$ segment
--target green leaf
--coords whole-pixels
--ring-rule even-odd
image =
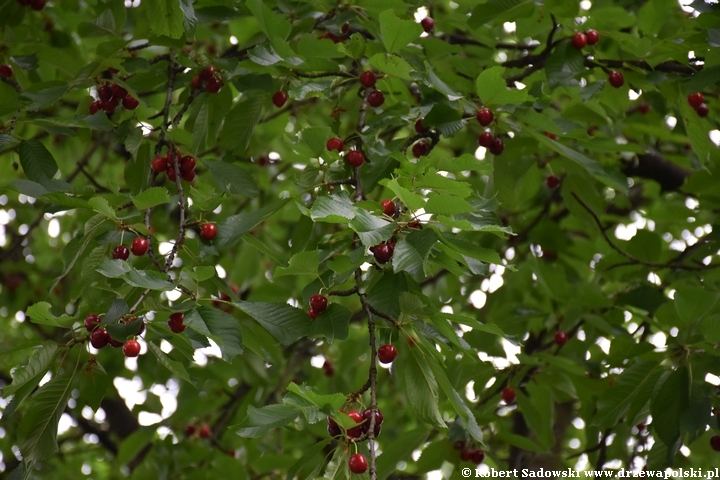
[[[445,195],[451,195],[459,197],[466,198],[473,194],[473,188],[466,182],[459,181],[448,178],[438,173],[433,169],[429,169],[427,172],[415,180],[415,188],[428,188],[433,190],[437,193]]]
[[[309,337],[316,338],[321,336],[326,338],[330,344],[335,340],[343,340],[347,339],[349,331],[349,323],[352,312],[342,305],[335,303],[330,303],[325,311],[322,312],[311,324],[307,334]]]
[[[652,378],[655,372],[659,367],[658,363],[653,361],[642,361],[633,364],[625,369],[617,378],[611,387],[602,394],[598,400],[597,405],[598,409],[593,422],[601,428],[608,428],[616,424],[625,414],[638,393],[642,391],[646,383]]]
[[[409,73],[416,71],[413,67],[402,58],[396,55],[377,53],[370,58],[369,61],[371,65],[381,72],[391,76],[397,77],[404,80],[410,81],[414,80]]]
[[[127,283],[132,286],[154,290],[165,291],[170,291],[175,289],[175,285],[167,280],[167,275],[154,270],[138,270],[132,267],[122,260],[112,260],[106,257],[95,271],[109,278],[121,278]]]
[[[248,408],[248,414],[241,424],[230,428],[238,428],[237,435],[247,438],[257,438],[271,430],[288,425],[292,422],[300,415],[300,410],[296,407],[282,404],[271,405],[261,408],[257,408],[251,405]]]
[[[25,313],[34,324],[46,325],[63,328],[69,328],[75,320],[74,318],[66,315],[59,317],[53,315],[50,310],[51,304],[47,302],[39,302],[28,307]]]
[[[383,454],[378,457],[376,463],[378,480],[385,480],[393,474],[397,472],[397,467],[398,459],[410,457],[412,453],[425,443],[428,437],[431,432],[424,428],[418,428],[408,432],[404,432],[402,436],[402,441],[388,442],[383,448]]]
[[[292,26],[285,17],[277,14],[272,10],[261,0],[246,0],[247,8],[252,12],[253,16],[257,21],[263,31],[269,39],[277,38],[285,40],[291,32]]]
[[[21,97],[28,98],[31,102],[24,108],[31,111],[36,111],[53,104],[62,98],[68,90],[68,86],[65,82],[57,81],[49,81],[47,82],[41,82],[33,84],[22,93]]]
[[[463,122],[461,113],[456,109],[441,103],[439,103],[434,105],[432,109],[423,119],[423,125],[427,127],[434,127],[438,129],[444,137],[449,137],[460,131],[465,127],[465,123]]]
[[[234,215],[227,218],[218,225],[218,234],[214,242],[219,249],[235,243],[240,240],[243,236],[256,226],[267,219],[287,204],[291,199],[283,199],[251,212]]]
[[[326,446],[333,440],[328,435],[328,437],[310,446],[303,449],[303,456],[294,463],[287,473],[286,480],[292,480],[296,478],[300,472],[306,465],[313,464],[322,465],[322,459],[321,455]]]
[[[132,198],[132,202],[138,210],[143,210],[163,204],[170,203],[171,201],[168,190],[163,187],[152,187],[145,190]]]
[[[425,206],[425,209],[428,213],[450,215],[468,213],[473,212],[473,207],[465,200],[459,197],[448,195],[437,194],[429,196],[428,200]]]
[[[279,277],[289,275],[318,275],[319,256],[318,251],[314,249],[314,251],[301,252],[296,254],[291,258],[287,267],[277,267],[274,276]]]
[[[80,381],[80,398],[96,412],[99,408],[102,401],[112,384],[112,380],[101,365],[95,361],[94,363],[88,362],[82,367]]]
[[[20,158],[20,162],[25,173],[30,180],[42,183],[43,180],[52,179],[58,170],[57,165],[53,157],[43,144],[36,140],[22,140],[18,150]]]
[[[395,222],[390,222],[374,215],[361,208],[355,208],[355,217],[349,222],[348,226],[355,231],[363,244],[367,246],[372,246],[377,245],[383,241],[388,240],[392,235],[396,226]]]
[[[237,155],[243,155],[248,147],[256,126],[261,117],[263,104],[266,96],[264,92],[258,91],[246,92],[244,99],[231,109],[225,119],[224,125],[220,137],[220,143],[221,147],[227,150],[231,150]]]
[[[437,243],[437,236],[433,230],[423,230],[419,231],[414,231],[405,238],[398,241],[395,247],[392,260],[393,268],[395,272],[406,271],[412,275],[416,280],[421,278],[425,272],[425,263],[432,248]]]
[[[222,191],[233,194],[241,194],[251,198],[256,196],[258,192],[257,185],[248,170],[237,165],[222,161],[205,161],[204,163],[210,172],[213,178]]]
[[[383,44],[389,53],[394,53],[400,51],[411,42],[419,38],[422,32],[422,27],[417,23],[411,20],[402,20],[396,17],[395,12],[391,9],[383,12],[379,15],[380,23],[380,30]]]
[[[439,401],[437,381],[427,360],[422,353],[419,348],[409,348],[411,355],[399,356],[395,361],[394,367],[403,373],[400,377],[407,400],[420,420],[428,423],[438,428],[447,428],[438,407]]]
[[[183,37],[184,33],[185,20],[185,16],[178,1],[172,0],[147,0],[142,4],[146,9],[146,14],[150,27],[155,34],[159,36],[166,36],[175,39]]]
[[[687,324],[699,319],[712,310],[717,301],[720,297],[720,293],[716,291],[712,291],[699,287],[681,287],[676,290],[674,300],[675,308],[680,318]]]
[[[422,196],[416,194],[401,186],[396,179],[382,179],[379,183],[389,189],[411,210],[417,210],[424,207],[425,201]]]
[[[311,217],[313,221],[320,221],[332,223],[347,223],[355,217],[356,211],[353,207],[353,203],[346,192],[342,192],[336,195],[323,196],[316,199],[311,209]]]
[[[185,324],[190,328],[200,333],[205,335],[215,341],[221,349],[223,361],[231,362],[233,358],[243,352],[242,333],[241,327],[236,319],[219,309],[206,307],[199,307],[196,309],[191,310],[185,314]]]
[[[197,23],[197,17],[196,17],[192,1],[190,0],[180,0],[179,3],[180,8],[182,11],[184,16],[184,20],[183,24],[184,30],[190,34],[194,33]]]
[[[690,388],[690,381],[688,368],[684,366],[678,368],[668,376],[657,392],[651,399],[651,413],[654,418],[661,418],[662,422],[653,422],[653,431],[668,448],[672,449],[680,436],[680,419],[682,414],[687,408],[689,404]]]
[[[74,372],[57,376],[41,387],[33,396],[30,404],[19,424],[17,432],[18,443],[25,462],[31,462],[43,460],[50,457],[58,450],[57,441],[57,431],[59,422],[72,390],[71,386],[74,376]]]
[[[477,28],[487,23],[494,21],[513,21],[526,16],[533,11],[533,0],[488,0],[487,2],[477,5],[472,11],[472,15],[467,23],[473,28]]]
[[[158,346],[151,342],[146,342],[148,348],[155,356],[160,364],[169,370],[174,375],[178,378],[184,380],[189,383],[193,384],[192,380],[189,376],[183,365],[179,362],[170,359]]]
[[[88,200],[88,204],[96,211],[104,216],[113,220],[117,220],[117,216],[114,209],[105,198],[101,197],[94,197]]]
[[[333,136],[332,132],[329,127],[325,126],[320,127],[308,127],[298,132],[298,136],[313,154],[313,158],[318,158],[324,155],[327,155],[326,146],[327,140]]]
[[[234,303],[238,308],[256,320],[274,337],[284,345],[289,345],[307,334],[309,330],[309,318],[306,312],[284,303],[252,302],[241,302]]]
[[[504,68],[496,66],[485,70],[480,74],[476,80],[476,92],[480,98],[484,106],[501,106],[509,104],[516,105],[532,99],[525,90],[510,89],[503,78]]]
[[[19,368],[13,372],[13,380],[11,384],[4,387],[3,394],[6,397],[15,394],[23,385],[30,385],[34,389],[47,372],[52,366],[60,352],[56,343],[51,341],[47,341],[33,351],[26,366]]]

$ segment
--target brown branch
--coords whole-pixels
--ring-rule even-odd
[[[349,72],[339,71],[335,72],[331,71],[312,73],[307,73],[297,70],[292,70],[293,74],[299,77],[308,78],[319,78],[337,76],[341,77],[357,79],[358,77]]]
[[[357,285],[352,288],[348,290],[334,290],[327,293],[328,296],[350,296],[357,293],[358,291],[358,287]]]
[[[386,313],[378,310],[374,307],[372,305],[368,304],[368,309],[369,307],[370,312],[377,316],[385,319],[391,322],[394,326],[399,328],[400,326],[399,321],[389,314]]]

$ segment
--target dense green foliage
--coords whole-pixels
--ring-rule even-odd
[[[463,478],[458,442],[485,453],[484,466],[500,469],[654,469],[720,466],[709,439],[720,432],[713,408],[719,408],[720,252],[720,149],[720,8],[717,3],[607,0],[306,1],[218,0],[55,0],[45,6],[6,0],[0,6],[0,65],[0,94],[0,290],[1,470],[11,478],[388,478]],[[95,312],[111,337],[124,341],[140,334],[141,355],[127,359],[120,348],[91,349],[84,318]],[[385,415],[378,440],[371,429],[356,443],[344,436],[354,422],[337,410],[375,408]],[[130,247],[136,238],[148,238],[150,251],[124,260],[115,247]],[[348,459],[357,451],[368,457],[368,474],[349,474]],[[198,160],[194,170],[180,161],[152,163],[172,149]],[[308,313],[311,295],[326,294],[330,305],[312,321]],[[399,352],[391,367],[377,363],[377,348],[392,343]],[[599,42],[584,46],[573,34],[599,31]],[[486,129],[475,116],[483,106],[494,114]],[[170,329],[167,320],[173,312],[185,312],[180,328]],[[377,84],[364,89],[359,76],[372,70]],[[328,436],[328,415],[340,425],[341,436]],[[425,34],[419,20],[431,15],[435,28]],[[333,136],[344,140],[338,151],[325,146]],[[126,93],[121,107],[103,99]],[[505,388],[514,389],[517,399],[500,400]]]

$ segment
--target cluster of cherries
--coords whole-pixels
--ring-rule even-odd
[[[219,76],[216,69],[212,64],[200,71],[200,73],[191,79],[191,84],[192,88],[197,89],[202,88],[204,83],[205,90],[209,93],[213,94],[219,92],[223,84],[222,80]]]
[[[479,135],[478,140],[479,145],[488,149],[492,154],[497,156],[502,154],[505,148],[504,143],[499,137],[495,137],[490,131],[485,131]],[[489,108],[480,108],[476,114],[476,118],[482,127],[487,127],[494,121],[494,114]]]
[[[46,0],[17,0],[19,4],[23,6],[27,6],[31,7],[34,11],[39,11],[43,10],[46,5]]]
[[[151,167],[154,172],[159,173],[165,172],[168,179],[174,182],[176,179],[176,173],[173,161],[173,150],[169,149],[165,156],[157,156],[152,160]],[[182,179],[189,182],[194,180],[196,176],[196,159],[190,155],[182,156],[178,150],[175,150],[174,153],[176,157],[180,173]]]
[[[367,95],[367,100],[368,104],[375,108],[380,107],[384,103],[385,99],[384,93],[381,90],[375,89]],[[359,79],[361,84],[365,89],[369,89],[375,87],[377,80],[375,73],[371,71],[365,71],[360,75]]]
[[[149,243],[147,239],[143,237],[137,237],[132,242],[130,250],[124,245],[119,245],[114,248],[112,254],[113,259],[127,260],[129,257],[130,251],[136,256],[142,256],[147,252],[149,247]]]
[[[466,446],[466,442],[463,440],[458,440],[452,445],[455,449],[460,451],[460,457],[462,461],[470,461],[474,463],[479,465],[483,462],[485,457],[485,453],[480,449],[472,449]]]
[[[365,162],[365,158],[363,153],[359,150],[351,150],[344,156],[345,160],[350,166],[355,167],[359,167]],[[337,151],[338,153],[342,153],[344,149],[344,144],[343,140],[337,137],[334,137],[329,139],[326,143],[326,147],[328,151]]]
[[[8,64],[1,64],[0,67],[0,77],[7,78],[9,78],[13,76],[13,71],[12,67]]]
[[[697,93],[692,93],[687,96],[687,100],[689,104],[696,112],[700,117],[707,117],[709,110],[707,106],[704,102],[704,97],[702,93],[696,92]]]
[[[100,328],[101,320],[98,314],[89,314],[84,321],[85,327],[90,334],[90,342],[93,347],[99,350],[110,344],[114,348],[122,347],[123,354],[127,357],[137,357],[141,349],[139,342],[133,338],[123,343],[112,338],[105,328]],[[145,329],[145,324],[141,320],[139,330],[136,334],[139,335],[143,333]],[[135,316],[125,321],[128,323],[135,321]]]
[[[197,429],[195,425],[189,424],[184,429],[186,436],[191,437],[197,432],[201,438],[209,438],[212,434],[211,428],[206,424],[204,424]]]
[[[368,433],[370,426],[370,420],[372,416],[372,411],[368,407],[362,414],[356,410],[352,410],[348,412],[343,412],[355,422],[358,426],[346,430],[346,436],[353,440],[357,440],[364,434]],[[366,473],[368,466],[367,460],[364,455],[357,453],[350,456],[348,465],[351,472],[356,473]],[[328,425],[327,429],[328,433],[331,437],[336,437],[342,434],[341,428],[331,417],[327,417]],[[373,432],[376,439],[381,434],[381,426],[384,419],[380,410],[376,408],[375,417],[375,423]]]
[[[99,99],[92,102],[89,107],[89,113],[92,115],[101,110],[107,113],[113,113],[121,103],[124,109],[130,110],[134,110],[139,106],[139,101],[134,97],[123,87],[117,84],[104,84],[97,88],[97,92]]]
[[[308,316],[314,321],[322,312],[326,310],[328,303],[327,297],[320,294],[316,294],[311,296],[309,303],[310,307],[307,312]]]
[[[596,31],[591,29],[584,33],[580,32],[575,33],[571,40],[574,47],[579,50],[583,49],[586,45],[595,45],[599,40],[599,33]]]

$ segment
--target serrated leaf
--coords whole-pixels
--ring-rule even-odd
[[[6,397],[14,394],[24,385],[30,385],[33,389],[44,376],[51,367],[59,354],[59,350],[57,344],[51,341],[47,341],[33,351],[28,361],[27,365],[18,369],[13,372],[13,382],[3,388],[3,395]]]
[[[415,71],[414,67],[413,67],[402,58],[396,55],[377,53],[369,59],[370,64],[379,71],[388,75],[409,81],[415,81],[410,75],[410,73]]]
[[[51,304],[47,302],[39,302],[28,307],[25,313],[31,322],[41,325],[46,325],[63,328],[69,328],[75,320],[74,318],[66,315],[59,317],[54,316],[50,310]]]
[[[129,312],[130,308],[126,301],[121,298],[116,298],[112,303],[106,314],[102,319],[103,323],[112,323],[116,321]]]
[[[654,418],[662,418],[661,422],[653,423],[653,433],[671,450],[680,437],[680,421],[682,413],[686,410],[689,404],[690,386],[690,378],[687,366],[681,366],[669,375],[651,400],[651,413]]]
[[[185,314],[185,324],[190,328],[209,337],[217,343],[221,350],[223,359],[227,362],[231,362],[233,358],[243,352],[242,335],[242,331],[237,320],[219,309],[206,307],[199,307],[196,309],[191,310]]]
[[[143,210],[154,207],[158,205],[170,203],[171,201],[168,190],[163,187],[152,187],[145,190],[132,198],[132,202],[138,210]]]
[[[88,204],[96,211],[104,216],[113,220],[117,220],[117,216],[114,208],[110,206],[109,202],[103,197],[94,197],[88,200]]]
[[[316,338],[321,336],[326,338],[330,344],[335,340],[344,340],[348,337],[349,329],[349,322],[352,312],[342,305],[336,303],[332,303],[313,321],[312,321],[307,334],[309,337]]]
[[[472,14],[468,22],[471,27],[477,28],[496,19],[500,20],[521,18],[525,12],[533,12],[533,0],[488,0],[487,2],[478,5],[472,10]]]
[[[401,186],[396,179],[382,179],[379,183],[389,189],[411,210],[417,210],[424,207],[425,201],[422,196],[416,194]]]
[[[256,91],[246,93],[246,98],[233,107],[226,116],[223,128],[220,137],[220,143],[221,147],[227,150],[231,150],[238,155],[242,155],[247,149],[256,126],[261,117],[263,104],[266,96],[264,92]]]
[[[395,360],[398,368],[402,372],[401,379],[407,399],[420,420],[439,428],[447,428],[438,407],[439,399],[437,381],[427,361],[418,348],[410,348],[410,355]]]
[[[525,90],[510,89],[503,78],[504,68],[496,66],[485,70],[480,74],[476,80],[476,92],[480,98],[484,106],[501,106],[509,104],[516,105],[532,99]]]
[[[82,367],[82,371],[80,389],[80,398],[95,411],[99,409],[102,399],[104,398],[112,384],[111,377],[107,374],[102,366],[97,361],[93,363],[88,362]]]
[[[277,267],[274,274],[275,277],[290,275],[318,275],[319,256],[318,251],[314,250],[315,251],[302,252],[295,254],[289,261],[288,267]]]
[[[181,38],[184,34],[184,30],[185,16],[180,7],[179,2],[172,0],[147,0],[142,4],[146,9],[146,14],[150,27],[155,34],[159,36],[165,36],[176,39]]]
[[[170,359],[158,346],[151,342],[146,342],[148,348],[155,356],[160,364],[169,370],[175,376],[193,385],[193,382],[189,376],[183,365],[179,362]]]
[[[674,300],[675,309],[681,319],[687,324],[699,319],[703,317],[706,313],[710,312],[720,297],[720,293],[699,287],[682,287],[677,288]]]
[[[127,283],[132,286],[154,290],[165,291],[170,291],[175,289],[175,285],[167,280],[167,275],[154,270],[139,270],[132,267],[122,260],[112,260],[106,257],[95,271],[108,278],[121,278]]]
[[[47,179],[52,179],[58,170],[57,165],[53,157],[43,144],[36,140],[24,140],[20,142],[18,150],[22,167],[24,172],[31,181],[40,182]]]
[[[367,246],[374,246],[390,238],[395,230],[396,224],[393,222],[389,222],[381,218],[371,214],[362,208],[354,208],[355,212],[354,218],[349,222],[348,226],[355,231],[363,244]]]
[[[436,214],[451,215],[469,213],[473,211],[473,207],[465,200],[459,197],[448,195],[436,194],[438,195],[431,195],[426,203],[425,208],[426,212]]]
[[[248,408],[248,414],[241,424],[230,428],[238,428],[237,435],[247,438],[257,438],[273,429],[285,426],[294,421],[300,414],[300,410],[295,406],[280,404],[257,408],[251,405]]]
[[[227,218],[218,225],[218,234],[214,242],[218,248],[223,248],[238,241],[254,227],[270,217],[288,203],[291,199],[283,199],[251,212],[234,215]]]
[[[625,414],[630,406],[635,397],[643,388],[659,367],[658,363],[654,361],[642,361],[633,364],[625,369],[617,378],[611,387],[602,394],[598,400],[597,405],[598,409],[593,422],[595,424],[602,428],[608,428],[616,424]]]
[[[28,409],[18,425],[17,436],[19,446],[25,462],[39,461],[50,457],[58,450],[57,441],[58,424],[66,405],[72,390],[71,386],[74,378],[74,372],[57,376],[41,387],[33,396]]]
[[[320,127],[308,127],[301,130],[298,134],[298,138],[307,146],[314,156],[313,158],[318,158],[326,154],[327,154],[326,145],[327,140],[333,136],[332,132],[328,126],[324,126]]]
[[[420,279],[424,274],[424,270],[425,262],[432,248],[437,241],[437,236],[433,230],[422,230],[413,232],[403,239],[397,242],[394,251],[392,261],[393,268],[395,272],[405,271],[409,273],[416,279]]]
[[[428,188],[433,190],[437,193],[445,195],[451,195],[466,198],[470,196],[473,192],[472,187],[466,182],[454,180],[439,174],[434,169],[430,169],[424,174],[415,180],[414,184],[416,188]]]
[[[422,27],[417,23],[412,20],[402,20],[397,17],[392,9],[382,12],[379,17],[380,23],[380,30],[383,44],[389,53],[394,53],[400,51],[411,42],[419,38],[422,32]]]
[[[203,162],[210,172],[213,178],[222,191],[233,194],[241,194],[251,198],[256,196],[258,192],[257,186],[250,172],[246,169],[234,164],[222,161],[208,161]]]
[[[284,345],[289,345],[302,337],[307,335],[310,327],[309,317],[306,312],[284,303],[256,302],[241,302],[234,302],[237,307],[256,320],[274,337]]]
[[[341,192],[340,194],[320,197],[316,199],[311,209],[311,217],[313,221],[320,221],[332,223],[347,223],[355,217],[356,212],[353,207],[353,203],[346,192]]]

